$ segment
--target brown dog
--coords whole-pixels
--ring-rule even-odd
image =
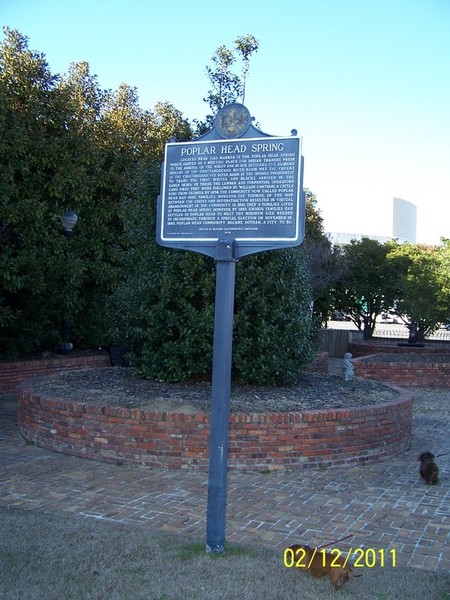
[[[427,451],[420,454],[417,460],[421,463],[419,468],[420,476],[424,479],[427,484],[432,484],[434,485],[438,483],[438,478],[439,470],[437,465],[434,460],[436,456],[432,453]]]
[[[349,579],[350,575],[355,576],[349,563],[345,564],[346,554],[338,555],[335,553],[328,553],[317,548],[314,555],[314,549],[306,545],[293,545],[289,547],[293,552],[298,566],[306,568],[315,577],[319,577],[328,576],[335,590],[340,590]]]

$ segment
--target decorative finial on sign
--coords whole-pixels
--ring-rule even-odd
[[[298,132],[297,131],[296,129],[292,129],[291,131],[291,135],[294,136],[296,136]]]

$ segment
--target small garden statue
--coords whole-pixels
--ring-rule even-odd
[[[353,378],[354,372],[354,368],[351,361],[352,357],[352,354],[348,352],[347,351],[344,355],[342,369],[344,381],[351,381]]]

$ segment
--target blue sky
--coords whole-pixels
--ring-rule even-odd
[[[0,0],[0,21],[30,37],[30,48],[44,53],[53,73],[66,73],[71,62],[86,60],[102,87],[115,89],[122,81],[137,88],[142,108],[151,108],[159,101],[169,101],[189,119],[204,118],[209,109],[202,100],[209,88],[205,68],[218,45],[232,45],[237,36],[252,34],[260,41],[260,50],[252,57],[245,104],[266,133],[288,137],[294,127],[302,137],[305,160],[305,185],[316,193],[327,231],[388,235],[392,233],[392,197],[400,197],[418,205],[417,242],[438,243],[440,236],[450,237],[450,0],[228,0],[216,3],[209,0],[110,0],[103,2],[92,0]]]

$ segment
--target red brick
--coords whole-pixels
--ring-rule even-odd
[[[32,383],[28,382],[21,385],[19,408],[19,424],[23,436],[42,446],[72,454],[111,462],[119,458],[127,463],[179,469],[193,468],[204,470],[208,468],[210,416],[203,413],[190,414],[159,412],[146,412],[140,409],[127,409],[119,407],[103,407],[32,394]],[[356,462],[371,462],[397,453],[408,447],[411,434],[412,396],[403,391],[398,400],[379,407],[284,413],[230,414],[229,467],[235,469],[267,468],[274,470],[290,467],[333,465]],[[74,367],[73,361],[65,359],[43,365],[41,361],[28,361],[25,371],[22,365],[6,363],[0,369],[0,384],[16,385],[26,371],[28,378],[34,369],[41,373]],[[97,366],[96,357],[91,356],[78,363],[76,368],[84,368],[90,364]],[[402,376],[412,381],[412,374],[406,369]],[[432,378],[440,371],[433,365]]]

